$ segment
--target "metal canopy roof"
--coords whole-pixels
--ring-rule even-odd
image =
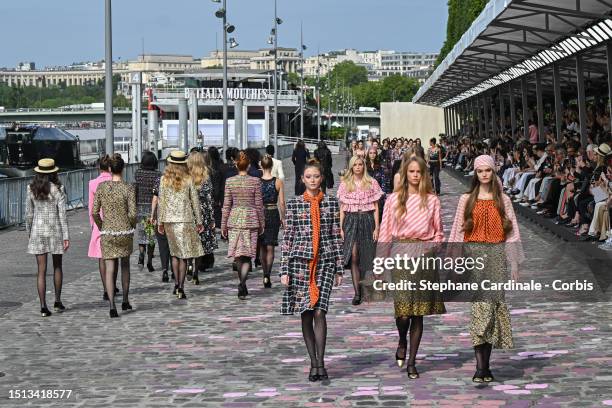
[[[413,102],[446,106],[460,101],[490,88],[512,80],[599,44],[612,38],[612,20],[607,19],[612,12],[612,0],[490,0],[483,11],[414,97]],[[605,73],[605,63],[600,57],[593,61],[587,61],[585,70]]]

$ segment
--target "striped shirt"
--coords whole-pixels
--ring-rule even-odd
[[[443,228],[441,220],[440,209],[440,202],[437,196],[433,194],[429,194],[427,198],[427,208],[421,208],[421,197],[416,194],[409,195],[406,204],[406,211],[398,221],[396,218],[396,208],[398,197],[398,193],[393,193],[387,197],[384,208],[382,221],[380,225],[380,231],[378,239],[378,243],[389,243],[396,239],[416,239],[421,241],[436,242],[442,242],[444,238]]]

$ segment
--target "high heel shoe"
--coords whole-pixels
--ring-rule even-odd
[[[168,270],[164,270],[162,274],[162,282],[166,283],[169,282]]]
[[[408,365],[407,369],[408,377],[408,378],[412,380],[417,379],[419,378],[419,374],[417,370],[416,371],[416,367],[413,363],[413,365]]]
[[[398,367],[401,368],[404,366],[406,358],[406,347],[404,347],[398,346],[395,356]],[[399,352],[399,350],[404,350],[404,356],[402,357],[400,357]]]
[[[270,277],[269,275],[264,275],[263,282],[264,288],[271,288],[272,286],[271,282]]]
[[[52,315],[52,314],[48,309],[47,307],[42,307],[40,311],[42,317],[48,317]]]
[[[241,283],[238,288],[238,295],[239,299],[244,300],[245,300],[248,295],[248,291],[246,285]]]
[[[179,289],[178,285],[175,285],[173,290],[172,294],[176,296],[178,295],[178,287]]]
[[[359,293],[357,296],[356,294],[352,300],[352,305],[356,306],[361,304],[362,302],[361,296]]]
[[[63,312],[66,308],[65,307],[62,303],[63,302],[55,302],[54,305],[54,309],[59,312]]]
[[[487,383],[494,381],[495,379],[490,369],[486,369],[488,370],[485,370],[483,377],[482,377],[484,382]]]
[[[308,380],[311,382],[315,382],[319,380],[318,370],[319,369],[315,367],[311,367],[308,377]]]
[[[177,297],[178,299],[182,299],[186,300],[187,298],[187,297],[185,293],[183,288],[179,288],[177,292]]]
[[[329,379],[327,371],[326,371],[325,367],[318,367],[317,369],[318,379],[321,381],[327,380]]]
[[[472,382],[477,383],[483,383],[484,381],[485,374],[485,370],[477,369],[472,379]]]
[[[199,277],[198,276],[194,276],[192,281],[194,285],[200,285]]]
[[[150,262],[148,263],[147,264],[147,268],[149,272],[154,272],[155,270],[151,262]]]
[[[116,309],[110,309],[110,318],[117,318],[119,317],[118,313]]]
[[[128,302],[123,302],[122,305],[122,310],[124,311],[128,310],[132,310],[132,307],[130,303]]]

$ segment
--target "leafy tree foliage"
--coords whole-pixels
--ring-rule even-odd
[[[468,30],[472,23],[482,11],[489,0],[448,0],[448,13],[447,36],[437,61],[435,65],[439,65],[453,48],[460,39],[463,34]]]

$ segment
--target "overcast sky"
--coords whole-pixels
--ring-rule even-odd
[[[447,11],[447,0],[278,0],[278,14],[285,21],[279,29],[279,45],[298,48],[299,42],[300,22],[303,22],[305,43],[308,47],[307,55],[315,55],[318,46],[322,52],[347,48],[363,50],[392,49],[399,51],[439,51],[445,38]],[[0,66],[13,67],[20,61],[35,61],[38,67],[49,65],[66,65],[73,62],[102,60],[104,56],[104,0],[0,0],[0,13],[2,20],[0,27]],[[141,53],[143,38],[145,53],[189,54],[199,58],[220,46],[220,21],[213,16],[218,4],[209,0],[113,0],[113,59],[132,59]],[[228,0],[228,19],[237,28],[233,35],[240,44],[239,49],[256,49],[268,47],[266,41],[273,23],[274,0]]]

